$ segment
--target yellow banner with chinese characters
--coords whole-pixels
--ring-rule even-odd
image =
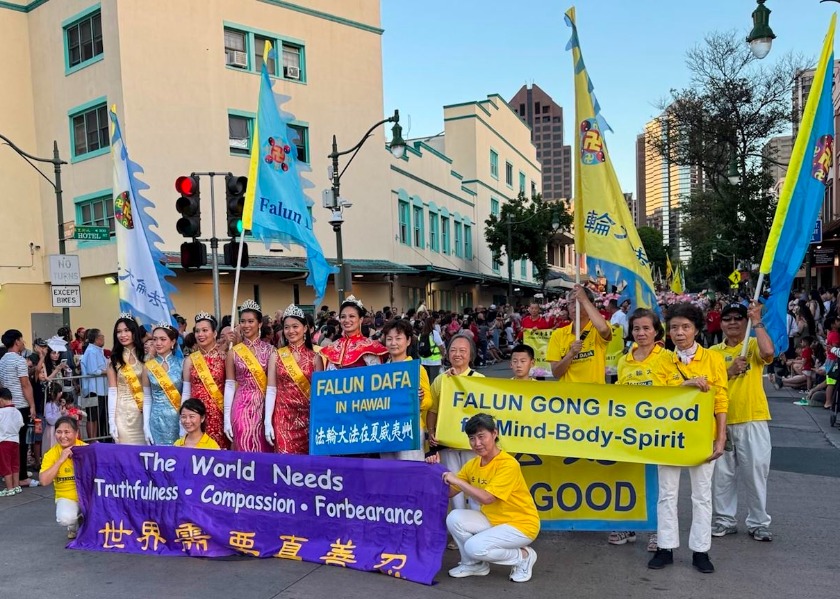
[[[533,348],[535,355],[535,368],[547,371],[547,376],[551,376],[551,370],[550,363],[546,359],[546,354],[550,338],[554,330],[552,329],[524,329],[523,336],[523,343]]]
[[[511,453],[525,453],[546,456],[570,456],[589,459],[684,466],[699,465],[712,454],[714,397],[712,392],[703,393],[693,387],[658,387],[581,384],[561,384],[551,381],[520,381],[486,378],[446,376],[443,380],[436,437],[446,446],[466,449],[470,448],[462,425],[476,413],[488,413],[495,417],[504,449]]]

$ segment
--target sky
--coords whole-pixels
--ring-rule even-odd
[[[522,85],[536,83],[564,108],[564,130],[573,133],[574,97],[571,53],[564,50],[572,31],[565,25],[564,14],[572,3],[544,0],[382,0],[384,106],[386,115],[399,108],[405,137],[423,137],[443,131],[443,105],[483,99],[494,92],[509,100]],[[615,133],[607,134],[607,145],[624,191],[635,193],[635,140],[647,121],[658,114],[657,106],[671,90],[688,87],[691,78],[685,66],[686,51],[700,44],[711,31],[735,31],[745,39],[752,26],[751,15],[756,6],[755,0],[579,0],[576,5],[577,23],[584,59],[604,116]],[[839,3],[810,0],[767,0],[765,6],[771,10],[770,25],[777,37],[765,62],[772,62],[790,51],[816,61],[833,11],[840,10]]]

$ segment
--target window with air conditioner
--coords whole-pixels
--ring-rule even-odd
[[[224,35],[225,47],[226,65],[246,69],[248,68],[248,58],[246,50],[246,32],[229,29],[224,29]]]
[[[284,78],[298,81],[303,80],[302,71],[302,47],[286,43],[282,43],[283,74]]]

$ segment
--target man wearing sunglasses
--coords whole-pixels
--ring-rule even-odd
[[[771,418],[762,378],[764,367],[772,362],[775,353],[774,346],[761,320],[762,305],[753,301],[748,308],[738,303],[727,304],[721,313],[722,330],[725,337],[724,342],[711,348],[721,354],[726,363],[728,375],[729,403],[727,418],[727,438],[732,444],[717,462],[713,478],[713,517],[712,534],[715,538],[737,533],[737,489],[739,478],[747,488],[747,511],[746,524],[749,534],[757,541],[772,542],[772,534],[769,529],[771,519],[766,510],[766,490],[771,454],[771,443],[768,422]],[[748,346],[746,357],[740,357],[745,339],[748,317],[756,336],[747,340]]]

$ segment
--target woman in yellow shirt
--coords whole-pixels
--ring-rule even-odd
[[[220,450],[220,448],[217,442],[206,434],[206,408],[203,402],[197,399],[191,398],[182,402],[179,413],[180,415],[180,425],[186,433],[185,435],[174,442],[173,446],[200,449]]]
[[[449,575],[456,578],[488,575],[491,563],[513,566],[509,578],[516,583],[530,580],[537,553],[529,546],[539,533],[540,521],[535,504],[522,475],[519,463],[509,454],[498,447],[498,431],[493,416],[482,413],[469,418],[464,428],[476,457],[469,461],[457,474],[448,471],[443,474],[443,481],[450,486],[450,497],[463,493],[480,505],[480,511],[465,509],[454,509],[447,517],[446,524],[460,551],[460,563],[449,571]]]
[[[74,447],[88,445],[78,438],[79,429],[78,422],[75,418],[68,416],[62,416],[55,423],[55,436],[56,444],[43,456],[39,478],[40,485],[44,486],[54,483],[56,511],[56,521],[62,526],[67,528],[67,538],[72,540],[76,537],[80,515],[72,456]]]
[[[695,341],[705,323],[701,308],[689,303],[680,303],[671,306],[666,319],[668,324],[670,336],[676,348],[670,363],[685,384],[693,384],[705,393],[712,391],[715,417],[715,436],[712,455],[703,463],[688,468],[691,478],[692,522],[688,545],[693,552],[693,566],[703,573],[711,573],[715,571],[707,553],[711,546],[712,490],[711,484],[715,460],[723,454],[726,437],[726,418],[728,406],[727,373],[723,358],[718,354],[705,349]],[[659,569],[673,563],[673,549],[679,547],[679,528],[677,508],[681,467],[659,465],[658,469],[659,475],[659,496],[657,506],[658,528],[658,550],[648,563],[650,569]]]

